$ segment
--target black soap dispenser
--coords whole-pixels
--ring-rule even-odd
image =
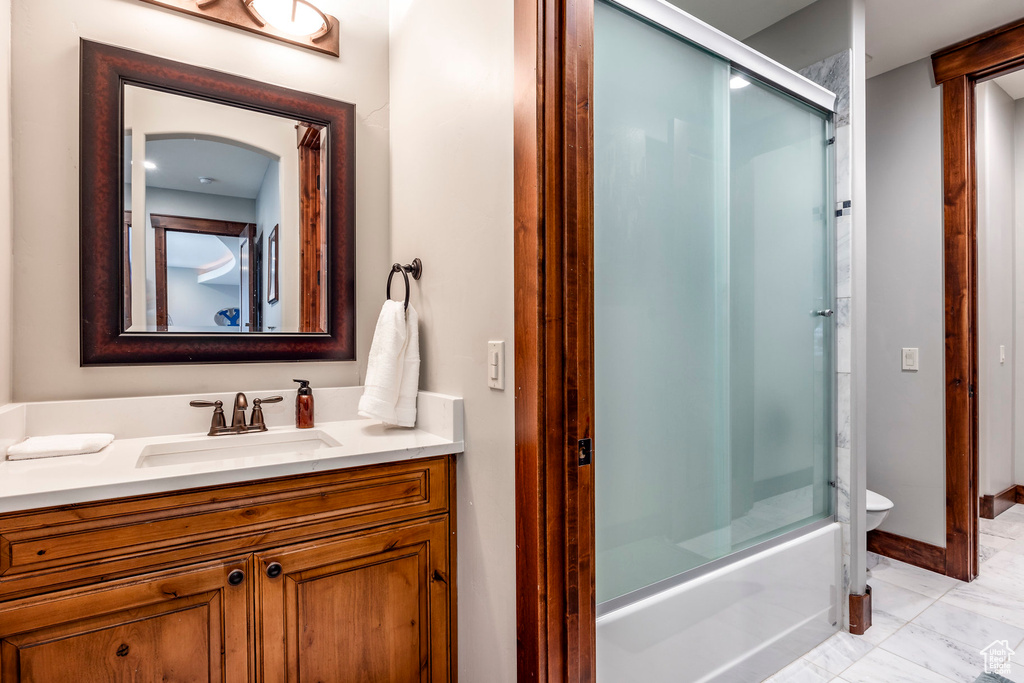
[[[314,400],[308,380],[298,379],[292,380],[300,384],[297,394],[296,401],[296,427],[301,429],[314,427]]]

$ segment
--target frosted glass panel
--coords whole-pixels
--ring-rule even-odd
[[[681,573],[830,514],[831,412],[831,322],[815,312],[830,308],[826,158],[827,119],[823,115],[747,78],[745,87],[730,88],[730,64],[600,1],[595,8],[595,319],[597,599],[602,603]]]

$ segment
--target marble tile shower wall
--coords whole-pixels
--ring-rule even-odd
[[[844,629],[848,628],[848,608],[850,553],[850,503],[851,457],[850,443],[851,401],[851,242],[852,210],[850,115],[851,51],[846,50],[811,65],[800,71],[802,75],[836,94],[837,102],[834,124],[835,191],[834,195],[836,246],[835,262],[836,280],[835,286],[836,354],[836,427],[837,468],[835,478],[838,493],[837,518],[842,528],[842,587],[841,602],[843,613],[842,623]]]

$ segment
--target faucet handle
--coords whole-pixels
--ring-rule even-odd
[[[223,402],[219,400],[218,401],[198,400],[199,399],[190,401],[190,406],[195,407],[218,407],[222,408]]]
[[[226,423],[223,408],[223,402],[219,400],[213,402],[205,400],[191,400],[189,406],[204,408],[213,407],[214,411],[211,422],[211,427],[208,435],[213,436],[226,428]]]
[[[253,408],[250,423],[250,427],[254,427],[261,431],[267,430],[262,409],[262,404],[267,403],[277,403],[283,401],[283,396],[272,396],[265,398],[257,398],[253,400]]]

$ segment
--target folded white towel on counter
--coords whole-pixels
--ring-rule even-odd
[[[114,438],[114,434],[102,433],[76,434],[29,437],[22,441],[11,446],[7,450],[7,460],[18,460],[94,453],[99,451],[111,443]]]
[[[420,359],[418,332],[418,315],[411,305],[406,311],[402,302],[388,300],[384,303],[377,324],[369,353],[364,392],[359,402],[358,413],[362,417],[381,420],[385,425],[405,427],[415,426]]]

